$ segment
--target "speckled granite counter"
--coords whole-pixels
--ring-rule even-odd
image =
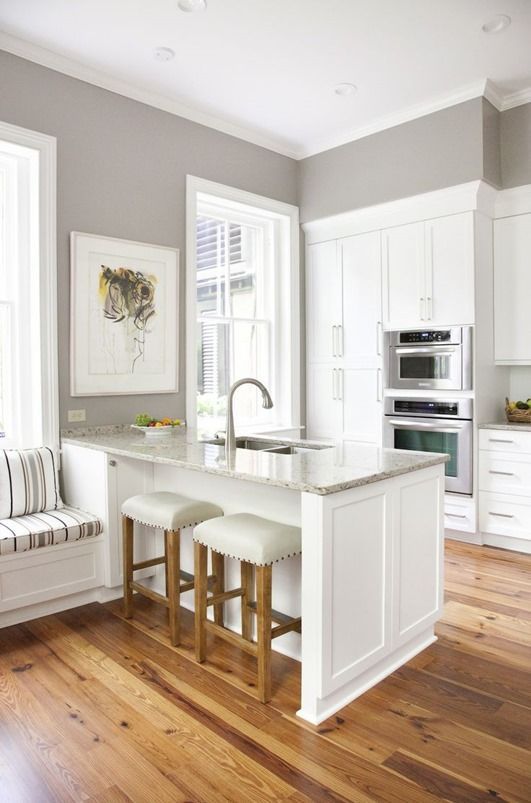
[[[479,429],[505,430],[506,431],[518,431],[531,432],[531,423],[515,423],[504,421],[505,422],[488,423],[479,425]]]
[[[180,428],[159,440],[147,440],[143,433],[117,428],[95,428],[92,432],[88,429],[79,434],[69,431],[67,435],[63,434],[63,442],[98,450],[115,455],[159,463],[169,464],[188,469],[227,476],[316,494],[325,495],[361,486],[443,463],[449,459],[447,455],[385,449],[350,443],[341,443],[329,448],[313,449],[292,455],[237,449],[233,461],[227,463],[224,448],[202,441],[195,430]],[[288,441],[293,445],[303,446],[310,441]],[[280,440],[272,439],[272,446]]]

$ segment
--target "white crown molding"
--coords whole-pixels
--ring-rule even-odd
[[[497,191],[484,181],[478,180],[447,188],[355,210],[301,224],[306,236],[306,244],[310,244],[368,232],[419,221],[470,211],[478,211],[490,218],[494,217],[494,213]]]
[[[47,49],[0,31],[0,49],[53,70],[109,91],[170,113],[278,153],[293,159],[299,158],[300,154],[286,142],[265,135],[261,132],[223,120],[213,115],[188,106],[178,101],[152,91],[138,87],[75,61]]]
[[[296,160],[300,160],[326,151],[475,98],[484,97],[496,108],[501,111],[531,102],[531,87],[509,94],[503,94],[489,78],[466,85],[427,101],[404,108],[394,113],[380,117],[366,125],[351,129],[345,129],[331,137],[315,141],[309,147],[299,147],[282,139],[269,136],[258,130],[236,124],[147,89],[138,87],[30,42],[0,31],[0,49],[77,79],[205,126]]]
[[[531,184],[507,189],[498,192],[495,207],[495,217],[500,218],[531,213]]]

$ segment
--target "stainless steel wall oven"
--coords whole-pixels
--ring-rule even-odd
[[[473,491],[472,450],[472,422],[473,400],[468,398],[455,398],[451,399],[403,398],[390,396],[385,398],[384,445],[392,448],[418,451],[448,453],[451,459],[445,466],[446,479],[445,491],[471,495]]]

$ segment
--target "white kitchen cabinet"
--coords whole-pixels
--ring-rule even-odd
[[[454,326],[474,323],[474,221],[472,211],[383,230],[382,236],[384,323],[386,329],[421,328],[432,326]]]
[[[381,309],[381,253],[379,231],[313,245],[308,247],[307,306],[308,355],[307,370],[307,432],[309,438],[334,438],[376,444],[381,443],[382,425],[382,336]]]
[[[510,429],[480,429],[479,472],[479,519],[483,542],[495,546],[531,553],[531,431],[518,431],[517,425]]]
[[[500,364],[531,364],[531,316],[529,310],[529,289],[531,242],[531,214],[523,214],[500,219],[494,222],[495,349],[495,361]]]
[[[307,326],[307,335],[308,362],[313,364],[331,361],[339,356],[338,342],[340,335],[339,328],[342,322],[341,289],[341,266],[339,244],[336,240],[315,244],[308,249],[306,279],[307,307],[311,314]]]
[[[425,318],[425,294],[424,245],[424,223],[413,223],[393,228],[382,231],[382,248],[384,299],[384,321],[387,328],[396,329],[423,326]]]

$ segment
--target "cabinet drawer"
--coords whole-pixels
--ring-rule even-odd
[[[480,532],[504,535],[531,540],[531,501],[522,497],[492,493],[482,491],[479,495],[480,511]]]
[[[494,430],[484,429],[479,431],[479,446],[481,450],[510,452],[514,453],[531,454],[531,432],[527,432],[508,430]]]
[[[444,502],[444,525],[445,529],[467,532],[476,532],[476,506],[474,500],[469,498],[465,499],[445,495]]]
[[[479,464],[479,489],[483,491],[496,492],[531,497],[531,455],[525,454],[521,455],[504,452],[488,452],[482,451],[480,455]]]

